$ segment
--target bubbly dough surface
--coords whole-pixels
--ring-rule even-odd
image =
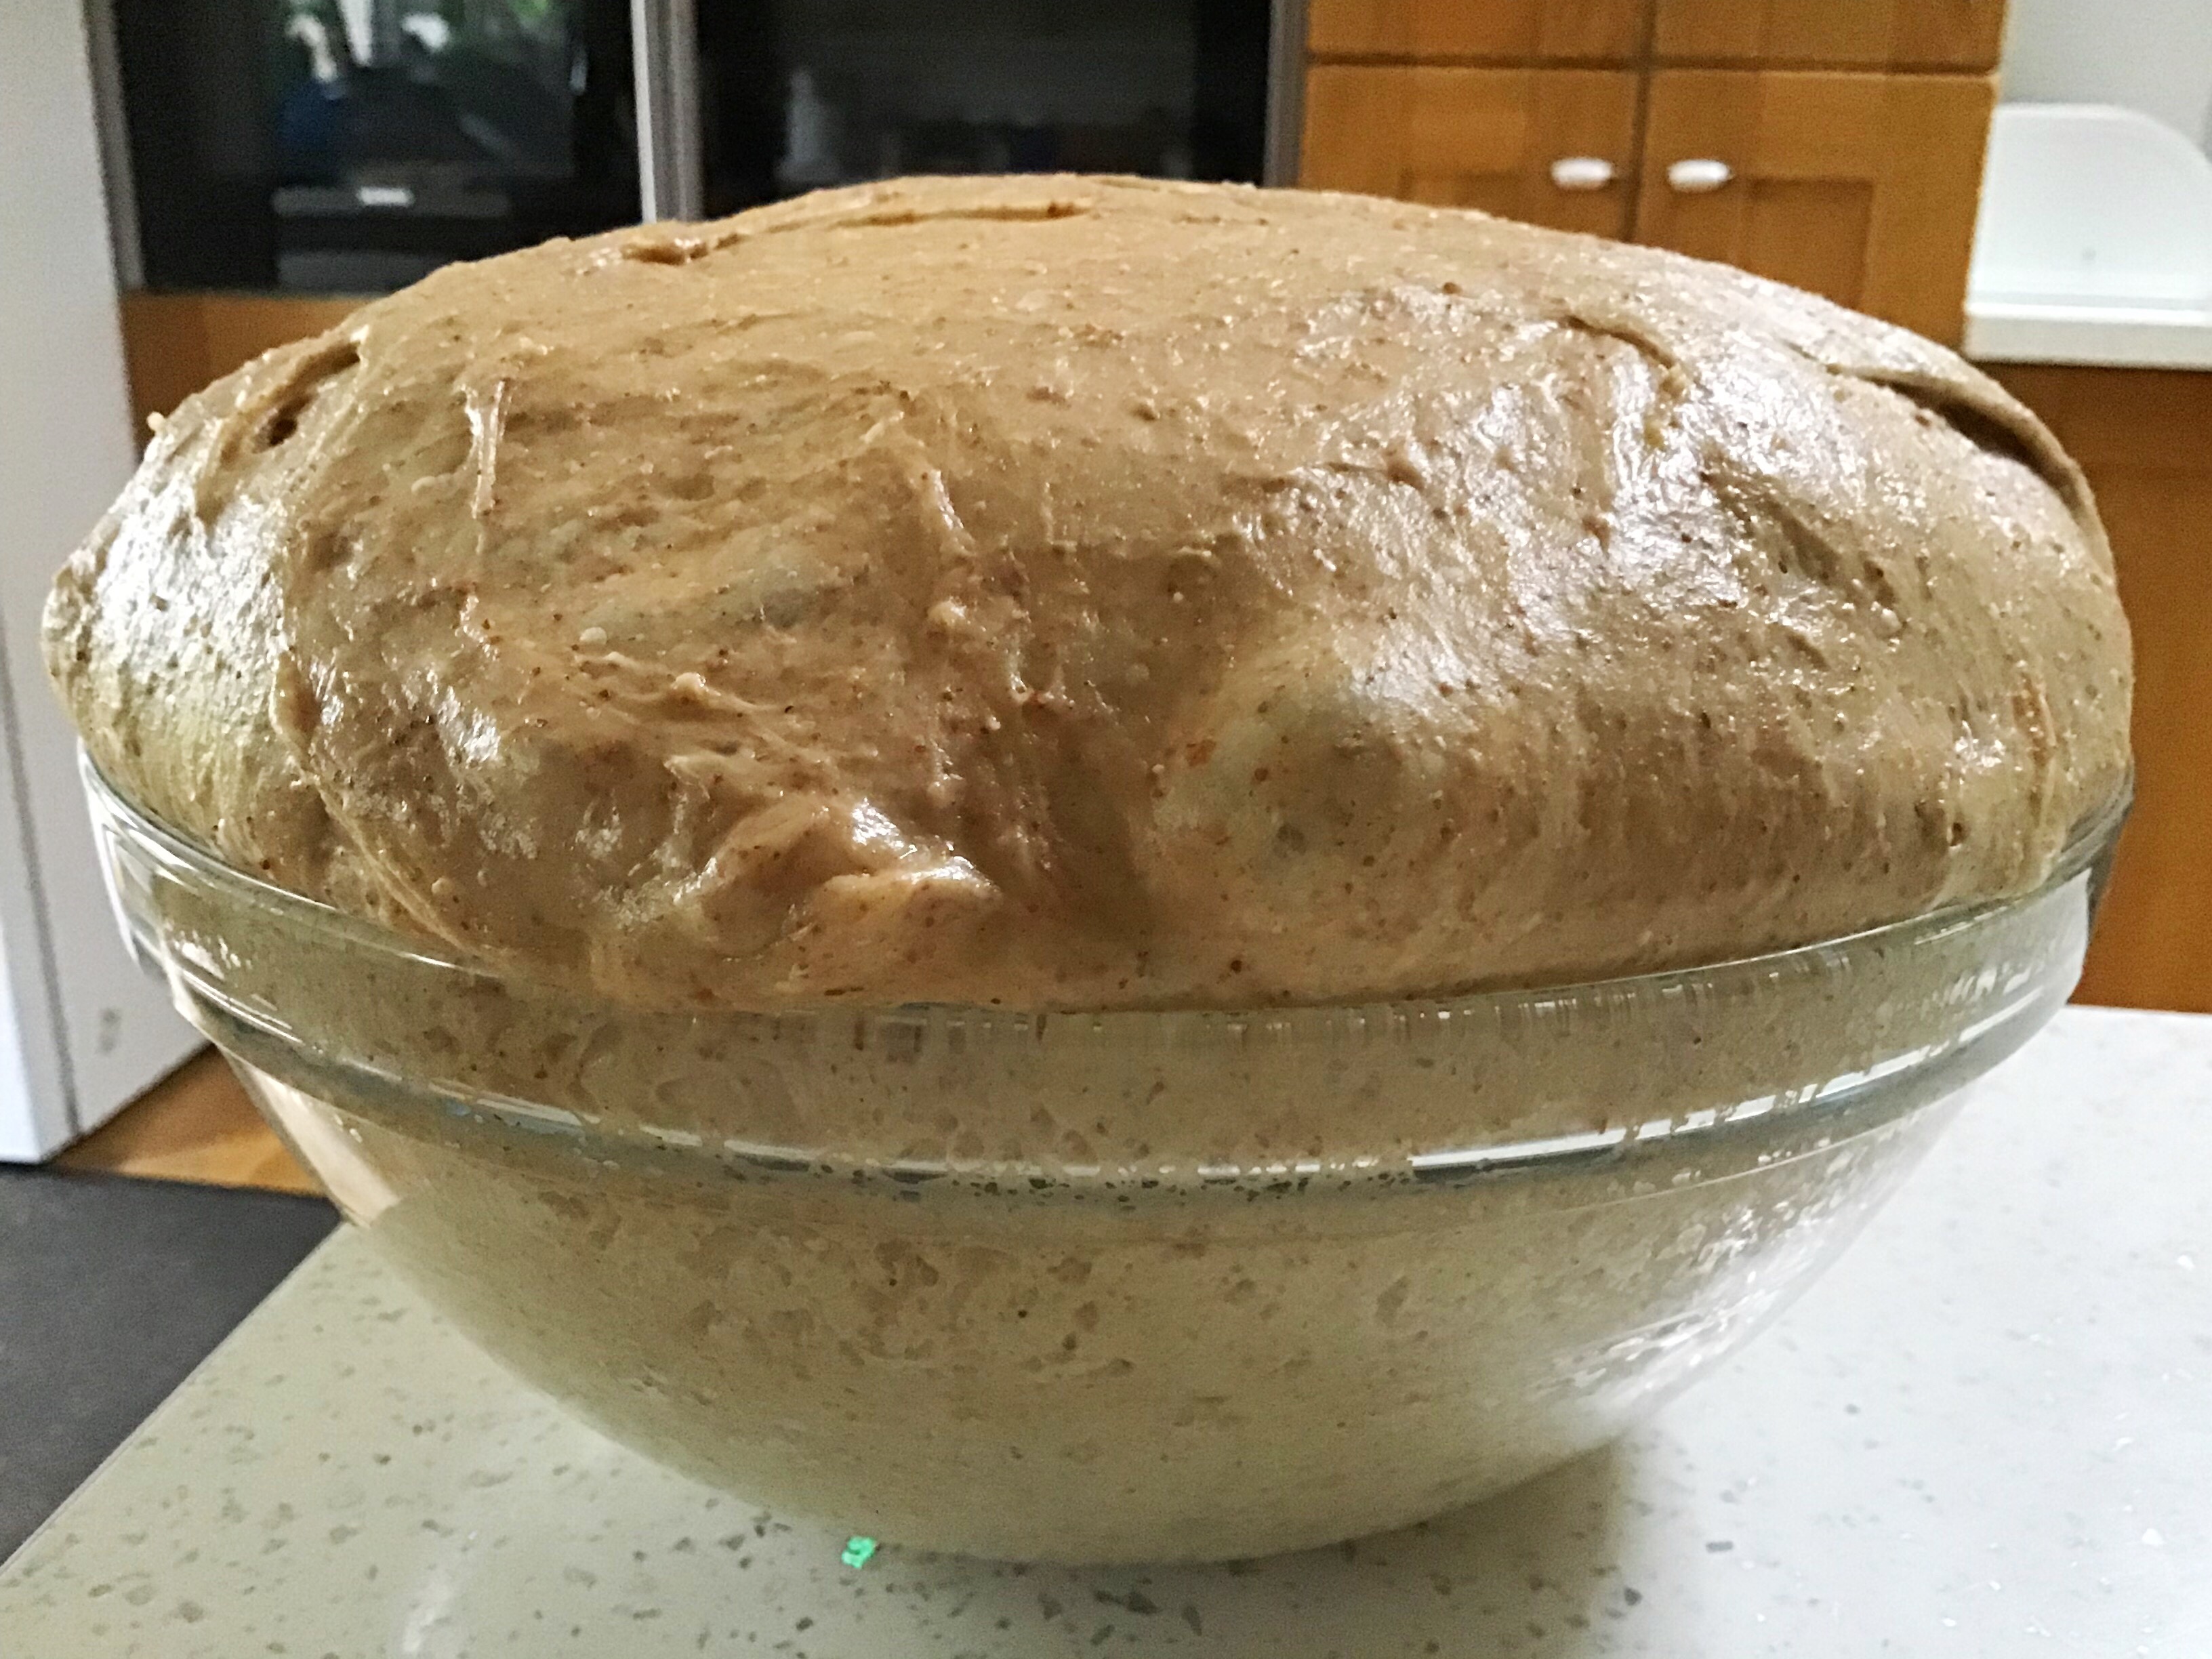
[[[48,663],[100,767],[148,810],[276,882],[514,968],[648,1006],[991,1002],[1024,1007],[1233,1006],[1393,997],[1586,977],[1744,955],[2037,884],[2075,826],[2125,787],[2130,672],[2109,552],[2079,473],[2028,412],[1948,350],[1791,290],[1682,258],[1453,212],[1326,194],[1069,177],[909,180],[826,193],[700,227],[644,227],[447,269],[190,398],[164,427],[131,488],[60,577],[47,613]]]

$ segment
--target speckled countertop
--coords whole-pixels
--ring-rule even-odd
[[[1772,1331],[1626,1443],[1474,1512],[1355,1547],[1229,1570],[1031,1571],[884,1551],[857,1571],[841,1564],[842,1534],[758,1513],[628,1455],[514,1383],[443,1324],[348,1231],[325,1245],[0,1573],[0,1654],[9,1659],[389,1656],[772,1654],[812,1659],[1027,1659],[1132,1652],[1300,1659],[1491,1655],[2122,1656],[2202,1659],[2212,1647],[2212,1018],[2073,1011],[1995,1077],[1869,1235]]]

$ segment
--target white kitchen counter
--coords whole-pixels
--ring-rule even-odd
[[[1483,1508],[1359,1546],[1231,1569],[1064,1572],[883,1552],[859,1571],[842,1565],[840,1531],[763,1515],[628,1455],[513,1382],[447,1327],[349,1231],[324,1246],[0,1572],[0,1654],[9,1659],[400,1656],[768,1654],[838,1659],[1164,1653],[1299,1659],[1498,1656],[2130,1656],[2196,1659],[2212,1652],[2212,1018],[2075,1010],[1990,1079],[1920,1172],[1841,1263],[1772,1329],[1630,1441]]]
[[[1975,362],[2212,369],[2212,161],[2188,138],[2136,110],[2106,106],[2029,103],[2001,105],[1992,125],[1967,296],[1963,349]]]
[[[1979,364],[2057,364],[2124,368],[2212,369],[2212,309],[2128,307],[2106,305],[2013,303],[1969,299],[1962,351]]]

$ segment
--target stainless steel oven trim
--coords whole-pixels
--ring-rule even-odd
[[[1300,163],[1308,14],[1307,0],[1273,0],[1270,20],[1262,183],[1274,187],[1297,185]]]
[[[642,221],[696,220],[704,216],[703,136],[700,118],[696,0],[631,0],[632,48]]]
[[[137,195],[131,167],[112,0],[87,0],[83,11],[106,212],[117,283],[125,292],[144,287],[144,270],[137,214]]]

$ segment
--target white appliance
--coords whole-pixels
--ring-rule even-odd
[[[45,680],[39,648],[40,611],[52,573],[121,488],[135,461],[83,15],[79,7],[43,0],[0,3],[0,1161],[39,1161],[96,1126],[190,1052],[198,1041],[126,954],[109,912],[76,777],[73,740]]]

